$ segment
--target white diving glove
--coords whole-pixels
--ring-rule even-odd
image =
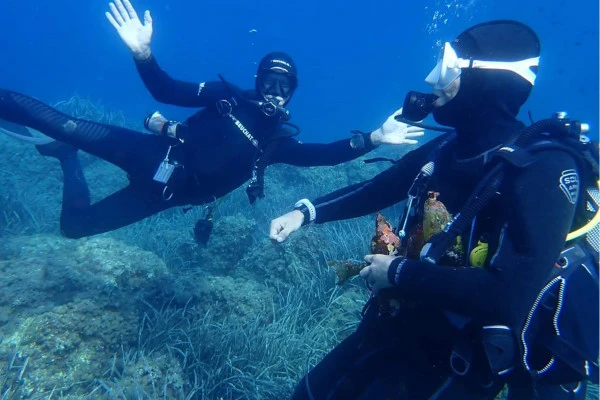
[[[374,145],[387,144],[416,144],[419,142],[411,138],[422,137],[424,134],[425,129],[418,127],[409,125],[405,123],[396,120],[395,117],[402,114],[402,107],[387,118],[381,127],[371,133],[370,139]]]
[[[151,55],[150,44],[153,30],[152,19],[150,11],[146,10],[144,14],[144,24],[142,24],[134,8],[129,0],[115,0],[115,3],[109,3],[109,7],[112,13],[108,12],[105,13],[106,17],[116,30],[124,43],[132,53],[134,57],[139,60],[147,60]]]

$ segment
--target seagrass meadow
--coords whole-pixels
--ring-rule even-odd
[[[121,230],[79,240],[61,238],[58,226],[63,178],[57,161],[41,157],[33,147],[0,134],[0,181],[5,188],[0,195],[0,399],[280,399],[289,396],[299,378],[354,327],[368,294],[359,281],[341,287],[335,286],[335,274],[325,265],[328,258],[354,258],[363,256],[373,227],[369,218],[305,230],[289,243],[275,245],[266,237],[270,219],[288,210],[300,195],[309,196],[367,178],[379,169],[357,161],[340,168],[313,168],[271,167],[267,173],[267,198],[251,207],[242,188],[226,197],[216,211],[214,229],[207,246],[200,246],[193,240],[192,228],[205,211],[200,206],[186,212],[177,207]],[[94,201],[128,184],[124,172],[92,156],[80,154]],[[107,110],[101,103],[76,95],[54,106],[74,116],[142,130],[141,123],[130,122],[119,112]]]

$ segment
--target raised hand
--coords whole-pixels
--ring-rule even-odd
[[[402,114],[402,107],[387,118],[383,125],[371,133],[371,140],[375,145],[384,144],[418,144],[417,140],[412,139],[414,138],[424,136],[424,129],[419,127],[412,126],[396,120],[395,116]]]
[[[106,16],[134,57],[141,60],[148,59],[151,55],[150,44],[153,30],[152,23],[152,18],[148,9],[144,13],[144,23],[141,22],[134,8],[129,0],[117,0],[108,4],[111,12],[106,12]]]

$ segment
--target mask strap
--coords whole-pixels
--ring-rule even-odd
[[[533,85],[536,79],[536,73],[531,70],[531,67],[537,67],[539,64],[539,57],[535,57],[527,59],[513,62],[495,61],[472,60],[459,59],[459,66],[462,68],[474,68],[483,69],[506,70],[514,72]]]

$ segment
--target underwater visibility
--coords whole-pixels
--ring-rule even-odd
[[[371,4],[352,2],[161,2],[154,0],[7,2],[0,17],[0,50],[5,57],[0,70],[0,380],[0,399],[56,399],[457,400],[587,400],[599,398],[599,262],[600,236],[598,3],[587,0],[574,5],[563,0],[491,3],[480,0],[431,0],[410,3],[387,0]]]

